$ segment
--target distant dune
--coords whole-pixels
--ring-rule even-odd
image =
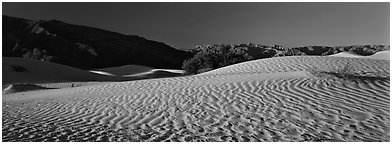
[[[132,77],[145,78],[158,78],[169,77],[180,76],[185,73],[184,72],[183,70],[169,69],[156,69],[149,67],[137,65],[125,65],[127,66],[114,67],[102,69],[95,70],[89,71],[91,72],[104,75],[108,75],[122,77],[128,78]]]
[[[2,67],[3,77],[2,84],[19,83],[38,83],[59,82],[82,81],[107,81],[120,80],[119,78],[104,76],[96,74],[83,70],[71,67],[53,63],[21,58],[7,57],[3,57]],[[15,72],[15,67],[21,67],[25,69],[25,71],[18,72],[17,69]]]
[[[360,55],[353,52],[341,52],[336,54],[334,54],[329,56],[343,57],[348,57],[357,58],[364,57]]]
[[[359,81],[320,79],[311,75],[305,70],[314,67],[324,70],[339,68],[350,62],[353,70],[390,76],[389,61],[381,60],[326,56],[291,56],[264,59],[251,61],[225,67],[197,75],[191,76],[108,83],[97,85],[82,86],[74,88],[45,90],[7,94],[3,95],[2,102],[3,113],[2,136],[3,141],[169,141],[173,142],[182,141],[294,141],[343,141],[390,141],[390,82],[381,80],[363,82]]]
[[[6,94],[11,93],[24,92],[28,91],[39,90],[51,89],[49,88],[47,88],[40,86],[32,84],[12,84],[10,85],[2,91]]]
[[[183,71],[182,70],[160,69],[154,69],[149,67],[136,65],[129,65],[125,66],[108,68],[104,69],[88,71],[66,66],[59,64],[29,59],[10,57],[3,57],[3,63],[2,67],[3,77],[2,84],[3,82],[3,88],[7,87],[10,84],[22,83],[23,84],[37,84],[39,85],[53,88],[54,87],[59,88],[76,86],[89,85],[94,84],[91,82],[125,81],[145,79],[152,78],[158,78],[178,76],[182,75]],[[73,83],[66,84],[66,82],[71,82]],[[49,85],[46,83],[52,83]]]
[[[107,68],[94,70],[94,71],[98,71],[106,73],[117,76],[132,75],[134,74],[146,72],[152,70],[153,68],[145,66],[137,65],[127,65],[118,67],[113,67]]]
[[[152,69],[152,70],[140,73],[138,73],[130,75],[125,75],[122,77],[139,77],[137,76],[146,77],[150,77],[154,78],[163,77],[167,77],[180,76],[185,73],[184,72],[183,70],[167,69]]]
[[[390,50],[385,50],[387,51],[381,51],[374,54],[370,56],[367,56],[367,58],[373,59],[386,60],[390,60]]]
[[[368,56],[363,56],[356,54],[352,52],[343,52],[332,55],[329,56],[345,57],[362,58],[371,59],[386,60],[390,60],[390,50],[386,50],[384,51],[376,52],[375,54]]]

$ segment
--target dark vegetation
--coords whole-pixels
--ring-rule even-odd
[[[195,74],[205,72],[214,69],[246,61],[253,59],[252,57],[247,54],[244,48],[240,47],[233,47],[229,45],[216,45],[218,46],[214,46],[200,50],[199,52],[194,55],[194,57],[188,60],[184,61],[182,69],[183,68],[186,72],[186,74]]]
[[[10,57],[21,57],[53,62],[83,69],[95,69],[119,66],[131,64],[143,65],[155,68],[164,68],[181,69],[182,62],[193,55],[189,52],[178,50],[163,43],[150,40],[134,35],[126,35],[94,28],[69,24],[55,20],[45,21],[40,20],[36,21],[6,16],[3,15],[3,56]]]

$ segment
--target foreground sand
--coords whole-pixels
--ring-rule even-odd
[[[2,137],[3,141],[389,141],[390,137],[390,88],[389,81],[335,81],[328,79],[320,79],[309,75],[305,70],[314,66],[320,69],[331,69],[342,66],[349,60],[354,70],[374,74],[389,75],[389,61],[338,57],[314,57],[283,57],[258,60],[234,65],[194,76],[107,83],[70,88],[43,90],[9,94],[5,94],[2,99],[3,119]]]

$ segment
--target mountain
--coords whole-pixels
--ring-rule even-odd
[[[191,52],[179,50],[160,42],[150,40],[134,35],[126,35],[95,28],[84,26],[69,24],[56,20],[45,21],[43,20],[30,20],[12,17],[3,15],[3,56],[10,57],[23,57],[58,63],[82,69],[95,69],[133,64],[147,66],[155,68],[162,68],[181,69],[182,62],[192,56]]]

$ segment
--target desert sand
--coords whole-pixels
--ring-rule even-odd
[[[3,116],[3,141],[170,141],[174,142],[179,141],[390,141],[390,86],[389,81],[374,80],[370,81],[364,80],[359,81],[326,79],[312,76],[306,70],[312,67],[325,70],[342,67],[349,61],[353,70],[372,75],[389,75],[389,60],[380,60],[364,58],[359,58],[324,56],[292,56],[290,57],[279,57],[250,61],[225,67],[197,75],[180,77],[153,79],[122,82],[112,82],[68,88],[56,89],[44,89],[26,92],[3,94],[2,100]]]
[[[362,56],[353,52],[341,52],[336,54],[330,55],[328,56],[346,57],[359,58],[365,57],[363,56]]]

